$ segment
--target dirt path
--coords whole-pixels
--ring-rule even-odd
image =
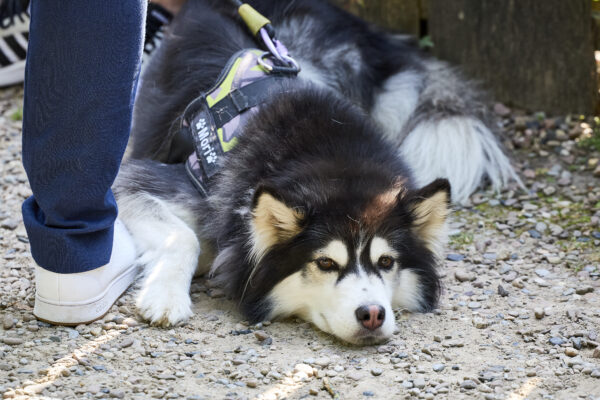
[[[574,142],[587,134],[578,121],[518,115],[496,106],[518,147],[518,161],[532,195],[516,192],[474,194],[472,207],[458,209],[453,218],[448,256],[443,266],[444,292],[438,312],[425,315],[411,315],[397,311],[398,329],[391,342],[377,347],[349,347],[299,321],[289,320],[250,326],[241,321],[231,302],[208,290],[201,280],[192,287],[195,315],[187,325],[168,330],[154,328],[136,319],[132,290],[115,305],[103,321],[74,329],[50,326],[33,319],[33,268],[19,206],[30,193],[20,159],[20,125],[18,109],[23,97],[21,89],[0,90],[0,166],[2,191],[0,209],[0,391],[5,398],[86,399],[90,398],[240,399],[244,398],[387,399],[395,398],[448,399],[475,398],[496,399],[600,399],[600,180],[592,175],[599,154],[582,149]]]

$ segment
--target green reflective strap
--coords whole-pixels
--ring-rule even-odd
[[[254,36],[258,35],[260,29],[266,25],[271,23],[270,20],[265,17],[249,5],[247,4],[243,4],[239,7],[238,12],[251,32]]]

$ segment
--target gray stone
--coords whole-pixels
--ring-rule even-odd
[[[123,323],[129,327],[135,327],[139,325],[138,321],[132,318],[128,318],[130,317],[123,319]]]
[[[8,330],[12,328],[14,325],[14,319],[12,315],[7,313],[2,319],[2,323],[4,330]]]
[[[15,345],[19,345],[23,343],[23,339],[14,337],[4,337],[2,340],[5,344],[13,346]]]
[[[584,295],[588,293],[590,293],[594,291],[594,287],[590,286],[583,286],[575,289],[575,292],[579,295]]]
[[[503,297],[507,297],[509,294],[509,292],[504,289],[501,285],[498,285],[497,291],[500,296]]]
[[[173,374],[167,373],[164,373],[156,375],[156,378],[162,380],[176,380],[176,376]]]
[[[508,272],[503,278],[504,281],[508,283],[509,283],[515,280],[518,276],[517,272],[513,270],[513,271]]]
[[[254,330],[254,335],[256,338],[257,339],[262,342],[270,337],[265,331],[261,330],[256,330],[255,332]]]
[[[371,374],[374,376],[380,376],[383,372],[383,370],[379,368],[375,368],[371,369]]]
[[[419,389],[423,389],[426,385],[425,381],[423,378],[419,377],[415,379],[414,378],[413,383],[414,387]]]
[[[542,319],[545,315],[545,311],[541,308],[535,308],[534,310],[534,314],[536,319]]]
[[[543,222],[539,222],[535,225],[535,229],[541,233],[545,233],[548,228],[547,224]]]
[[[446,256],[447,260],[451,261],[455,261],[455,262],[464,260],[465,256],[460,254],[452,253],[451,253]]]
[[[434,364],[433,366],[433,370],[436,372],[440,372],[444,370],[445,369],[445,365],[443,364]]]
[[[18,226],[19,222],[17,220],[11,219],[6,219],[0,223],[0,227],[9,230],[15,230]]]
[[[246,381],[246,386],[250,388],[256,388],[258,385],[258,381],[255,379],[251,379]]]
[[[119,347],[122,348],[126,348],[132,346],[134,342],[133,338],[129,337],[125,337],[119,344]]]
[[[354,381],[358,381],[362,379],[364,375],[357,371],[352,371],[347,374],[347,378],[348,378]]]
[[[478,329],[484,329],[490,326],[491,324],[491,322],[485,319],[478,317],[476,318],[474,318],[472,322],[474,326]]]
[[[111,390],[109,394],[110,394],[111,397],[121,399],[125,398],[125,392],[122,390]]]
[[[67,331],[69,339],[76,339],[80,335],[78,331],[74,329],[67,329]]]
[[[327,367],[331,362],[331,360],[329,358],[325,357],[320,357],[322,358],[317,358],[314,363],[314,364],[319,366],[322,367]]]
[[[455,272],[455,277],[458,281],[463,282],[470,281],[474,281],[476,278],[475,274],[461,269],[460,269]]]
[[[478,386],[477,385],[473,380],[465,380],[461,382],[460,387],[464,389],[474,389]]]
[[[546,269],[536,269],[535,272],[538,276],[543,278],[549,276],[551,272]]]
[[[565,343],[566,341],[563,339],[559,337],[552,337],[549,339],[549,343],[556,346],[559,346]]]
[[[550,230],[552,235],[556,236],[560,235],[563,231],[563,229],[561,226],[554,224],[550,224]]]

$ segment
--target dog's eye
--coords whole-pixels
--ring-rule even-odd
[[[381,256],[378,261],[377,264],[380,268],[384,269],[388,269],[392,267],[394,264],[394,259],[388,256]]]
[[[316,263],[319,268],[323,270],[329,270],[333,269],[337,267],[337,264],[330,258],[325,257],[321,257],[316,260]]]

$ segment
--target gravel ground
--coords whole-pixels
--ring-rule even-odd
[[[20,89],[0,90],[0,164],[2,192],[0,207],[0,391],[4,398],[65,398],[268,399],[289,398],[342,399],[393,398],[446,399],[478,398],[493,399],[600,399],[600,196],[598,152],[585,147],[596,122],[572,117],[550,119],[541,114],[521,114],[498,104],[494,107],[511,138],[509,143],[529,193],[515,189],[501,193],[481,192],[473,195],[469,206],[458,208],[453,216],[447,257],[441,271],[444,277],[444,292],[438,311],[424,315],[413,315],[397,310],[398,330],[387,344],[370,347],[350,347],[298,320],[286,320],[247,326],[231,303],[201,280],[192,286],[195,316],[186,325],[168,330],[148,326],[136,318],[131,289],[102,321],[73,329],[37,322],[33,316],[33,267],[20,214],[20,203],[31,193],[20,161]]]

